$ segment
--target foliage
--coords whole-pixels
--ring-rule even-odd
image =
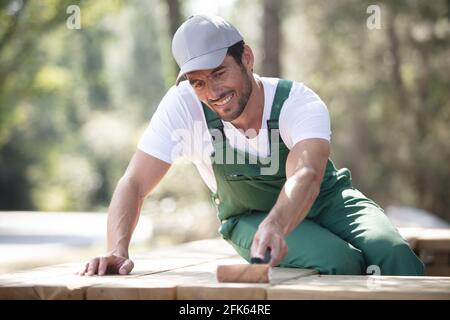
[[[124,171],[141,135],[164,92],[173,82],[176,73],[170,54],[170,26],[166,1],[158,0],[111,1],[53,0],[11,0],[0,2],[0,210],[105,210],[117,181]],[[381,1],[381,29],[369,30],[366,25],[370,1],[301,0],[277,2],[282,16],[283,43],[281,48],[282,76],[303,82],[317,92],[329,107],[333,130],[332,157],[338,165],[352,169],[355,186],[383,205],[394,204],[410,205],[429,210],[450,220],[450,150],[449,31],[449,1]],[[172,211],[174,201],[180,207],[208,201],[207,191],[192,166],[181,162],[173,168],[151,197],[152,201],[145,210]],[[264,55],[262,38],[263,1],[231,1],[232,8],[223,12],[241,31],[256,53],[256,72],[260,72]],[[81,30],[69,30],[66,25],[68,5],[78,5],[81,10]],[[181,6],[183,16],[190,16],[193,0]],[[178,182],[181,174],[189,189]]]
[[[423,2],[419,1],[385,1],[380,3],[381,29],[369,29],[366,25],[367,17],[366,8],[373,3],[369,1],[308,1],[299,6],[286,24],[287,30],[299,30],[302,32],[286,33],[291,37],[289,43],[295,43],[294,38],[305,37],[305,41],[297,41],[295,47],[284,60],[288,65],[289,76],[300,79],[318,92],[330,109],[333,131],[333,155],[339,166],[347,166],[352,170],[355,185],[384,205],[399,204],[420,207],[450,219],[449,205],[450,149],[450,91],[449,40],[450,36],[449,3],[444,1]],[[289,65],[294,56],[301,59],[304,63]]]

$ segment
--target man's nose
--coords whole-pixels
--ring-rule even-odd
[[[213,81],[208,81],[207,86],[207,96],[208,100],[217,100],[219,99],[221,94],[221,90],[219,86]]]

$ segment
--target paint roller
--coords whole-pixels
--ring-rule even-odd
[[[268,264],[271,258],[270,249],[267,249],[265,255],[263,259],[256,257],[252,257],[249,264],[223,265],[217,265],[216,275],[218,282],[233,282],[256,283],[269,283],[271,270],[269,264]]]

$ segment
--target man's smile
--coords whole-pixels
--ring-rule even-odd
[[[213,106],[223,107],[229,103],[232,99],[234,97],[234,93],[230,93],[225,96],[217,101],[212,103]]]

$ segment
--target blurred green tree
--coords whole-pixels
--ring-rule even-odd
[[[0,191],[2,207],[6,209],[11,208],[22,209],[29,208],[31,204],[30,194],[31,184],[26,175],[28,164],[34,161],[39,157],[39,153],[47,149],[44,142],[37,148],[32,138],[37,131],[41,135],[38,139],[45,138],[49,134],[51,129],[47,126],[30,128],[28,121],[33,110],[29,100],[34,95],[33,84],[43,58],[39,51],[41,37],[58,25],[64,23],[67,17],[66,9],[69,4],[77,1],[44,1],[12,0],[0,2],[0,151]],[[48,82],[49,87],[60,85],[65,74],[63,70],[54,67],[41,74],[41,78],[51,76],[53,81]],[[41,114],[44,118],[45,110]]]
[[[103,71],[101,44],[108,39],[101,25],[93,27],[104,15],[117,11],[120,1],[99,2],[79,1],[26,1],[12,0],[3,2],[0,13],[2,17],[0,55],[0,179],[0,202],[3,209],[34,209],[61,210],[71,208],[85,208],[89,201],[89,191],[99,185],[100,178],[93,169],[92,160],[84,157],[78,130],[91,110],[107,108],[110,102]],[[71,4],[81,7],[81,30],[70,30],[65,23],[69,16],[67,9]]]
[[[180,0],[87,1],[79,0],[0,1],[0,209],[81,210],[103,210],[108,203],[117,180],[123,172],[141,134],[166,89],[173,84],[177,68],[170,54],[171,35],[184,17],[191,14]],[[234,8],[229,18],[241,31],[256,54],[255,71],[264,76],[280,76],[304,82],[319,94],[329,107],[333,128],[332,156],[339,166],[347,166],[352,170],[356,187],[383,205],[396,204],[415,206],[431,211],[450,220],[450,147],[450,78],[449,52],[450,22],[450,3],[445,0],[426,2],[417,0],[405,1],[303,0],[297,1],[233,1]],[[157,200],[174,199],[189,203],[193,196],[199,201],[207,196],[196,174],[185,175],[193,167],[182,164],[174,169],[154,195]],[[68,5],[79,5],[81,12],[81,30],[66,27]],[[368,28],[369,5],[380,7],[380,28]],[[190,189],[184,193],[173,176],[180,172],[189,178]]]
[[[398,204],[420,207],[450,220],[450,165],[450,125],[450,90],[449,45],[450,29],[449,18],[450,10],[448,1],[379,1],[381,29],[368,28],[367,21],[370,15],[366,10],[373,1],[314,1],[306,0],[293,6],[286,30],[291,44],[295,43],[284,62],[287,76],[299,78],[319,93],[330,109],[333,129],[333,156],[339,165],[351,167],[356,186],[383,205]]]

